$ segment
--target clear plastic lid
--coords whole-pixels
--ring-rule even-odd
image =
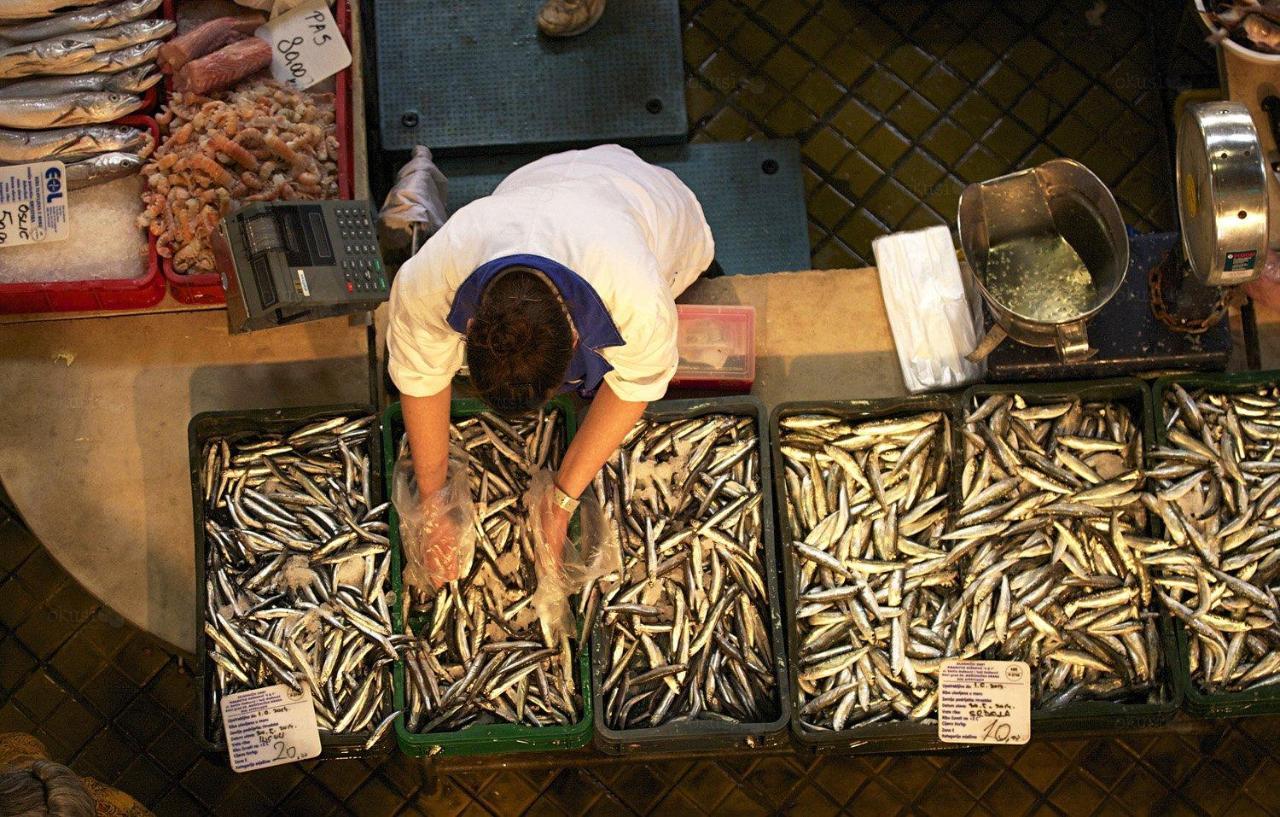
[[[677,304],[679,364],[673,381],[675,385],[729,381],[750,384],[755,380],[755,310],[753,306],[730,305],[721,306],[690,304]]]

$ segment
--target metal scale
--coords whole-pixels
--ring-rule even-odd
[[[965,188],[959,208],[959,230],[972,281],[987,305],[988,334],[998,341],[1005,334],[1019,342],[988,343],[988,378],[996,381],[1087,378],[1166,369],[1225,369],[1232,348],[1226,309],[1245,300],[1238,287],[1259,275],[1267,253],[1266,165],[1257,132],[1245,105],[1231,102],[1212,102],[1188,106],[1179,119],[1176,178],[1181,234],[1125,234],[1112,195],[1086,168],[1066,159]],[[991,295],[988,265],[994,245],[1013,230],[1055,232],[1078,252],[1092,278],[1094,301],[1081,301],[1072,315],[1052,315],[1057,321],[1028,320]],[[1044,287],[1052,269],[1029,267],[1027,274]],[[1064,217],[1064,210],[1092,210],[1092,218]],[[1116,263],[1127,256],[1122,275],[1117,276]],[[1001,201],[1013,194],[1017,207]]]

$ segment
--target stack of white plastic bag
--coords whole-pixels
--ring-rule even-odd
[[[985,374],[985,363],[973,363],[965,358],[977,345],[982,335],[982,315],[980,298],[968,296],[949,230],[943,225],[916,231],[896,233],[875,239],[872,243],[884,299],[904,380],[911,393],[955,387],[980,380]]]

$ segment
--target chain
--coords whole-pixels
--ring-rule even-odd
[[[1152,311],[1156,318],[1175,332],[1194,335],[1203,334],[1218,323],[1226,313],[1229,306],[1228,299],[1224,294],[1229,290],[1220,288],[1217,301],[1213,308],[1204,318],[1189,318],[1175,314],[1170,308],[1164,297],[1164,288],[1168,279],[1179,271],[1182,264],[1181,253],[1171,249],[1159,263],[1152,267],[1149,273],[1149,292]]]

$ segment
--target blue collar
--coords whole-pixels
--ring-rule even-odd
[[[465,336],[468,324],[477,311],[484,288],[501,270],[514,265],[526,266],[543,273],[558,290],[569,311],[578,335],[578,341],[561,392],[574,390],[585,399],[593,397],[605,375],[613,367],[601,356],[599,349],[624,345],[624,341],[602,300],[589,283],[567,267],[539,255],[518,254],[495,259],[480,266],[464,281],[457,291],[447,320],[451,328]]]

